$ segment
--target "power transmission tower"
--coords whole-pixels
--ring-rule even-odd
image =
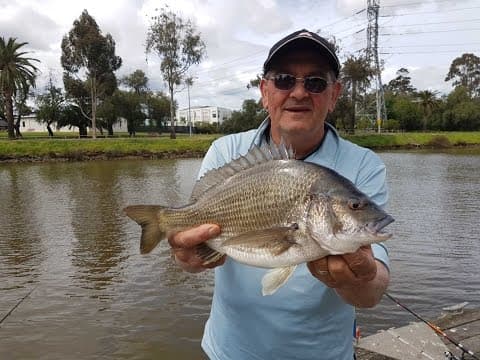
[[[367,36],[367,58],[371,64],[373,64],[375,70],[376,86],[376,100],[377,126],[378,132],[380,132],[382,122],[387,120],[386,108],[384,95],[384,91],[381,78],[381,72],[380,63],[378,55],[378,20],[380,4],[380,0],[367,0],[367,15],[368,19]]]

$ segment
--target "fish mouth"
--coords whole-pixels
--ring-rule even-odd
[[[393,234],[383,231],[383,230],[386,226],[395,221],[393,217],[389,215],[386,215],[386,216],[379,220],[374,222],[372,222],[366,225],[365,228],[368,232],[377,238],[381,240],[385,240],[390,238]]]

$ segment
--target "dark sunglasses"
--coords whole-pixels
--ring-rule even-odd
[[[268,80],[273,80],[275,87],[280,90],[288,91],[294,88],[297,81],[303,81],[303,86],[308,92],[317,94],[323,92],[331,82],[319,76],[296,77],[290,74],[279,73],[265,78]]]

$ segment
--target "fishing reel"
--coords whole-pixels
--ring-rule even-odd
[[[446,351],[445,354],[445,359],[448,360],[466,360],[465,356],[465,352],[462,352],[462,356],[460,357],[458,357],[451,352],[450,351]]]

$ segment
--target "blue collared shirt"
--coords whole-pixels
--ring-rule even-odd
[[[305,264],[299,265],[287,283],[271,296],[261,296],[261,279],[268,270],[244,265],[227,258],[226,264],[215,269],[215,286],[210,316],[206,324],[202,344],[203,349],[211,360],[296,359],[351,360],[353,356],[352,333],[355,317],[355,309],[340,298],[335,291],[313,277]],[[358,146],[341,138],[333,127],[327,124],[327,130],[321,146],[304,160],[331,168],[351,181],[381,207],[385,206],[387,201],[386,172],[384,164],[376,154],[369,150]],[[211,169],[217,168],[234,159],[246,154],[253,144],[260,145],[265,139],[265,133],[270,122],[267,118],[258,129],[222,137],[214,142],[205,156],[198,176]],[[383,245],[373,244],[374,256],[388,267],[388,255]]]

